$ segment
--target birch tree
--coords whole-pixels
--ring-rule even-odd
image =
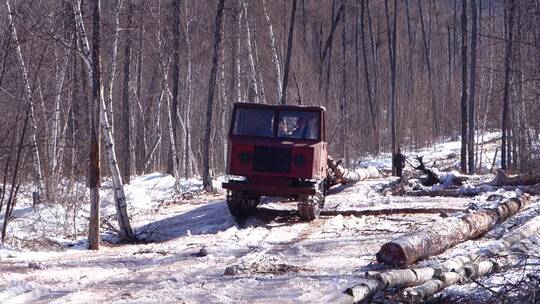
[[[266,0],[263,0],[262,3],[265,16],[266,23],[268,28],[271,47],[272,53],[272,60],[275,67],[276,73],[277,90],[277,94],[278,98],[282,95],[282,85],[281,80],[282,78],[280,64],[277,51],[274,32],[268,11],[267,7]]]
[[[31,86],[20,43],[13,19],[13,13],[10,5],[10,1],[6,0],[5,3],[7,10],[7,14],[12,38],[15,43],[15,51],[16,53],[20,71],[24,86],[24,100],[28,103],[30,126],[31,147],[34,160],[34,166],[36,182],[36,194],[34,204],[39,202],[42,196],[46,196],[43,179],[41,161],[37,141],[37,129],[33,97]]]
[[[245,21],[246,31],[246,42],[248,53],[250,68],[251,88],[253,89],[254,97],[254,102],[258,103],[260,100],[260,94],[256,74],[255,60],[253,55],[253,51],[251,31],[249,21],[247,6],[245,0],[241,0],[242,4],[244,17]]]
[[[73,3],[77,32],[80,42],[81,52],[84,60],[88,78],[92,79],[93,88],[92,91],[93,102],[97,103],[98,114],[101,130],[104,136],[104,148],[106,156],[111,172],[113,184],[113,194],[115,202],[120,237],[125,240],[135,240],[136,238],[132,230],[127,212],[127,207],[126,198],[115,152],[113,135],[106,112],[105,100],[100,80],[100,34],[101,30],[100,21],[100,0],[94,0],[93,13],[93,48],[92,57],[89,56],[90,50],[81,12],[81,0],[73,0]],[[92,133],[91,161],[94,168],[97,166],[97,176],[92,176],[91,191],[91,206],[97,214],[98,222],[99,223],[99,182],[100,177],[99,170],[99,142],[94,142],[98,139],[97,131],[97,126],[94,126]],[[91,243],[91,249],[99,249],[99,225],[97,228],[98,243],[97,248],[92,248],[92,240]]]

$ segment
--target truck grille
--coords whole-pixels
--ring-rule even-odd
[[[260,146],[255,146],[253,160],[253,171],[256,172],[279,173],[290,173],[291,155],[291,148],[264,147]]]

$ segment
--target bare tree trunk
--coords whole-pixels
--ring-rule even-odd
[[[461,163],[460,167],[462,173],[467,173],[467,122],[468,118],[467,113],[467,11],[466,0],[462,0],[461,28],[462,36],[461,38],[462,42],[461,50],[462,82],[461,107],[461,157],[460,155]]]
[[[388,44],[389,54],[389,59],[391,70],[391,89],[390,118],[392,153],[393,159],[397,152],[396,133],[396,119],[395,115],[396,91],[396,31],[397,24],[396,20],[397,16],[397,2],[398,1],[394,0],[394,9],[393,22],[391,27],[390,21],[388,4],[388,0],[385,0],[385,11],[387,27]],[[392,174],[396,176],[396,169],[394,165],[392,165]]]
[[[89,239],[89,249],[95,250],[99,250],[100,244],[100,196],[99,192],[100,184],[100,149],[99,114],[100,110],[99,93],[100,89],[99,56],[99,22],[100,0],[93,1],[93,51],[91,56],[90,49],[81,11],[81,0],[73,0],[73,8],[77,34],[87,73],[87,77],[92,80],[92,100],[90,118],[91,122],[90,139],[90,154],[88,171],[88,185],[90,189],[90,210],[89,231],[88,235]]]
[[[173,5],[172,32],[172,45],[173,49],[172,54],[172,104],[170,104],[170,118],[173,137],[171,137],[171,148],[174,166],[174,174],[177,181],[180,177],[180,165],[179,167],[180,160],[178,157],[178,109],[179,87],[179,79],[180,59],[179,55],[180,41],[180,1],[176,0],[172,0]]]
[[[89,181],[91,193],[91,224],[89,236],[90,240],[90,249],[99,249],[99,199],[100,171],[99,164],[100,160],[99,153],[99,131],[98,126],[100,125],[104,135],[106,156],[109,163],[113,181],[113,192],[116,208],[119,227],[119,234],[122,239],[129,240],[134,240],[135,236],[132,231],[127,213],[127,208],[126,199],[114,149],[114,143],[112,133],[106,111],[105,99],[103,95],[103,89],[101,84],[100,53],[100,34],[101,30],[100,21],[100,0],[95,0],[93,10],[93,46],[92,57],[89,56],[90,51],[88,42],[84,27],[80,8],[81,0],[74,0],[74,11],[77,30],[81,44],[81,50],[85,60],[87,69],[87,75],[93,79],[92,92],[95,113],[93,110],[91,145],[91,164],[90,168]],[[96,235],[98,239],[94,239]]]
[[[365,4],[366,0],[362,0],[361,3],[360,29],[361,33],[361,38],[362,49],[364,68],[365,79],[367,91],[368,103],[369,108],[371,116],[373,130],[374,134],[378,131],[376,127],[377,123],[374,109],[373,102],[371,84],[369,72],[369,67],[367,59],[367,52],[365,42]]]
[[[130,184],[131,166],[131,137],[130,133],[131,126],[130,119],[131,115],[130,110],[130,98],[129,94],[130,86],[130,74],[131,56],[133,17],[133,4],[132,0],[128,0],[127,5],[127,29],[125,39],[123,69],[124,71],[123,76],[122,99],[122,121],[123,129],[122,152],[122,179],[126,184]]]
[[[235,74],[236,78],[236,82],[237,102],[241,102],[245,100],[242,94],[242,87],[240,79],[241,75],[241,60],[240,55],[241,45],[241,41],[242,19],[242,12],[240,8],[240,3],[238,3],[238,9],[234,11],[237,18],[236,39],[236,47],[235,64],[236,72]]]
[[[505,73],[503,95],[502,125],[502,132],[501,155],[501,169],[506,170],[507,168],[507,137],[508,129],[507,125],[508,123],[509,101],[509,91],[510,81],[511,65],[513,46],[513,37],[514,17],[516,6],[516,2],[512,0],[508,0],[504,5],[508,5],[508,15],[505,14],[505,20],[507,24],[507,37],[506,46],[504,68],[505,66]]]
[[[185,111],[185,119],[186,132],[184,149],[185,165],[185,170],[184,174],[186,179],[195,173],[196,169],[195,160],[192,150],[191,133],[191,118],[192,88],[192,63],[190,29],[190,20],[188,20],[187,7],[186,8],[186,33],[187,59],[187,73],[186,77],[187,91],[187,97]]]
[[[282,78],[281,71],[278,54],[275,41],[275,37],[273,29],[267,7],[266,0],[263,0],[263,7],[265,18],[269,31],[270,40],[272,52],[272,60],[276,70],[277,93],[278,99],[282,94],[282,82],[281,84]]]
[[[366,4],[366,11],[368,19],[369,35],[369,39],[371,47],[372,54],[373,76],[373,105],[374,109],[375,121],[380,122],[380,117],[379,113],[378,94],[379,90],[378,89],[379,68],[378,59],[378,47],[373,34],[373,30],[372,19],[370,9],[369,0],[364,4]],[[378,153],[380,149],[380,132],[378,131],[375,135],[375,152]]]
[[[472,26],[471,37],[471,41],[470,84],[469,98],[468,105],[468,152],[468,174],[475,174],[475,159],[474,155],[475,135],[475,110],[476,70],[476,57],[477,35],[477,9],[475,0],[471,0],[471,22]]]
[[[52,160],[51,172],[54,176],[58,176],[58,170],[59,159],[61,163],[61,158],[58,157],[60,148],[61,150],[63,145],[60,145],[59,131],[61,102],[62,98],[62,91],[69,60],[69,52],[68,50],[64,56],[63,63],[60,67],[59,73],[56,79],[56,92],[54,116],[52,126],[52,137],[53,143],[51,156]]]
[[[254,94],[254,100],[257,104],[260,100],[260,94],[256,77],[256,73],[255,62],[253,52],[251,32],[247,7],[245,0],[241,0],[243,9],[246,29],[246,41],[250,66],[251,86],[253,90]]]
[[[16,28],[13,19],[13,12],[12,12],[9,0],[5,1],[12,39],[15,40],[17,57],[24,83],[24,97],[28,103],[29,108],[30,122],[31,126],[30,130],[31,130],[30,136],[31,140],[32,153],[34,158],[34,165],[36,181],[37,199],[34,203],[38,203],[42,196],[46,196],[43,178],[40,156],[37,143],[37,128],[34,111],[35,112],[31,86],[27,70],[22,53],[20,42],[18,39]]]
[[[224,0],[220,0],[218,6],[215,22],[214,41],[214,45],[212,63],[210,74],[208,93],[208,98],[206,118],[205,134],[203,148],[203,188],[209,191],[213,191],[212,178],[210,172],[211,163],[210,152],[210,142],[212,127],[213,106],[214,94],[215,89],[218,59],[220,53],[219,51],[222,39],[222,21],[224,6]]]
[[[283,81],[282,90],[283,88],[283,93],[281,97],[281,104],[286,104],[287,87],[289,71],[290,64],[292,52],[293,39],[295,20],[297,0],[293,0],[292,8],[291,13],[290,23],[287,47],[287,51],[285,61]]]
[[[349,137],[345,134],[346,130],[349,130],[348,122],[347,99],[347,68],[346,63],[347,59],[346,52],[346,13],[344,11],[342,21],[342,80],[342,90],[340,98],[340,110],[343,127],[340,133],[340,141],[342,148],[340,149],[343,154],[343,157],[345,161],[345,164],[349,165],[348,140]],[[342,5],[345,6],[346,4],[346,0],[342,0]]]
[[[432,70],[431,58],[429,37],[427,36],[430,34],[426,34],[424,23],[423,12],[421,2],[421,0],[418,0],[419,13],[420,17],[422,34],[423,39],[424,51],[428,73],[428,88],[430,96],[432,108],[431,109],[432,115],[433,131],[436,138],[439,132],[439,128],[438,113],[437,105],[434,94]],[[430,15],[428,9],[428,18]]]
[[[10,191],[6,205],[6,209],[4,213],[4,219],[2,224],[1,241],[4,244],[7,231],[7,226],[13,210],[17,193],[19,186],[17,186],[17,180],[19,176],[19,171],[21,166],[22,166],[21,162],[22,152],[24,145],[24,141],[30,115],[30,106],[26,110],[26,114],[17,150],[12,176]],[[6,0],[9,12],[9,5]],[[2,196],[4,193],[2,190]],[[6,177],[4,174],[4,178]],[[4,182],[5,185],[5,179]]]

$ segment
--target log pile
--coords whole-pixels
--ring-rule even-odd
[[[379,263],[383,263],[389,265],[402,267],[414,263],[419,260],[442,253],[447,249],[459,243],[481,236],[493,228],[496,224],[501,223],[521,210],[530,203],[530,196],[526,194],[522,194],[512,198],[508,199],[498,204],[497,208],[491,209],[485,208],[461,217],[439,222],[421,230],[399,237],[383,245],[376,256]]]
[[[540,216],[536,216],[509,234],[481,248],[476,253],[455,256],[435,266],[418,268],[390,270],[378,273],[366,273],[358,284],[346,290],[338,303],[356,303],[372,297],[379,292],[393,288],[404,288],[399,295],[404,302],[413,303],[421,302],[450,286],[467,282],[490,274],[506,267],[511,267],[520,263],[521,259],[515,258],[515,253],[526,254],[535,249],[537,245],[531,240],[540,233]]]
[[[472,197],[484,193],[493,191],[497,189],[503,189],[509,191],[514,191],[518,190],[533,195],[540,195],[540,174],[536,173],[523,174],[510,176],[503,170],[499,170],[497,176],[492,180],[486,183],[477,184],[472,186],[448,189],[449,188],[437,189],[426,189],[407,191],[401,188],[393,192],[396,194],[410,196],[428,196],[432,197],[436,196],[451,197]],[[458,182],[452,182],[453,185],[458,185],[467,179],[464,177],[460,176],[455,180]]]

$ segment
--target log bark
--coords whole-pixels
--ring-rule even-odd
[[[426,228],[397,238],[390,242],[384,244],[376,255],[379,263],[401,266],[409,265],[421,259],[442,253],[447,249],[457,244],[480,236],[492,229],[495,225],[504,221],[524,208],[530,201],[530,195],[523,194],[506,200],[502,202],[494,209],[482,209],[476,212],[468,214],[462,217],[438,222]]]
[[[504,236],[500,239],[491,243],[487,246],[482,249],[481,251],[484,255],[489,256],[494,256],[502,252],[510,250],[511,247],[522,240],[530,237],[536,234],[540,233],[540,216],[536,216],[518,228],[514,230],[509,234]]]
[[[346,290],[339,303],[355,303],[366,299],[385,289],[394,288],[411,287],[403,290],[401,296],[404,301],[414,303],[423,301],[449,286],[490,274],[504,267],[515,265],[516,259],[507,257],[514,252],[527,253],[535,244],[527,241],[540,231],[540,216],[537,216],[503,237],[480,249],[477,253],[452,257],[437,266],[414,269],[399,269],[382,272],[368,273],[361,279],[360,283]]]
[[[382,215],[405,214],[445,214],[461,212],[467,211],[459,208],[394,208],[388,209],[371,209],[349,210],[321,210],[321,216],[334,216],[338,215],[347,216],[378,216]]]
[[[399,288],[419,285],[431,279],[434,274],[434,268],[424,267],[426,268],[410,269],[396,269],[378,273],[371,274],[366,272],[365,278],[361,279],[360,283],[346,290],[345,294],[350,296],[349,299],[349,303],[356,303],[364,300],[383,290],[391,288]],[[342,301],[343,304],[346,301]]]
[[[534,221],[530,221],[519,229],[503,238],[515,240],[515,242],[502,245],[497,252],[498,256],[484,255],[463,255],[457,256],[444,263],[441,268],[435,270],[433,278],[418,286],[407,288],[402,293],[402,299],[410,303],[419,303],[424,301],[447,287],[481,277],[488,275],[505,267],[514,267],[520,263],[522,259],[511,257],[514,252],[525,254],[535,249],[533,243],[529,238],[535,234],[538,230],[538,216]],[[502,241],[495,241],[494,244],[504,242]],[[523,233],[525,229],[529,233]],[[493,248],[493,244],[488,247]],[[479,251],[485,251],[485,249]]]
[[[355,171],[349,170],[343,167],[340,163],[336,161],[329,155],[327,163],[330,169],[331,169],[335,176],[334,183],[345,183],[343,184],[355,183],[366,179],[379,177],[380,175],[378,171],[375,167],[371,167],[359,169]]]
[[[540,184],[540,173],[533,173],[508,176],[504,170],[499,170],[497,176],[490,182],[487,184],[490,185],[499,187],[506,186],[528,186]]]

